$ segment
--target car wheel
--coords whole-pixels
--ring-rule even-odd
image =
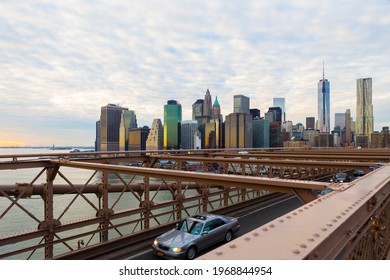
[[[193,246],[191,246],[187,251],[187,259],[191,260],[194,259],[197,253],[197,249]]]
[[[231,230],[229,230],[225,235],[225,240],[226,242],[230,242],[233,238],[233,234]]]

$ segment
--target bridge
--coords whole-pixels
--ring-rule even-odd
[[[302,206],[214,250],[202,255],[201,259],[387,259],[390,247],[390,178],[390,149],[296,149],[292,150],[250,149],[231,149],[227,150],[188,150],[116,152],[60,153],[13,155],[0,155],[0,178],[5,173],[15,179],[13,183],[0,181],[0,258],[6,259],[122,259],[136,251],[183,218],[196,213],[207,212],[224,214],[242,211],[247,207],[255,208],[262,204],[287,196],[295,196],[301,201]],[[338,172],[352,173],[358,169],[364,171],[365,175],[350,182],[331,183],[328,178]],[[328,194],[318,197],[319,193],[325,189],[332,190]],[[249,250],[255,247],[262,250]]]

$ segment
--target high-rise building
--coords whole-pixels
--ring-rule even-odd
[[[268,113],[269,112],[273,112],[274,116],[274,121],[282,123],[282,109],[279,107],[269,107]]]
[[[270,147],[273,148],[279,147],[283,147],[282,137],[281,122],[277,121],[275,121],[270,123]]]
[[[120,125],[122,116],[122,112],[129,109],[113,104],[109,104],[106,106],[101,107],[101,119],[100,117],[101,122],[100,133],[101,134],[100,149],[102,151],[119,151],[120,133]]]
[[[250,114],[250,98],[243,95],[234,95],[234,113],[239,113]]]
[[[281,113],[282,117],[282,122],[285,122],[286,120],[286,115],[285,102],[285,98],[273,98],[273,107],[280,107],[282,111]]]
[[[185,121],[181,121],[181,148],[184,149],[196,149],[196,145],[197,143],[196,139],[198,134],[198,124],[196,120],[189,120]]]
[[[372,92],[372,78],[363,78],[357,80],[357,89],[356,118],[356,135],[365,135],[370,137],[372,133],[374,128],[373,117]]]
[[[167,104],[164,107],[164,149],[179,149],[180,147],[181,128],[182,114],[182,109],[181,105],[175,100],[168,100]]]
[[[260,118],[260,110],[256,108],[252,109],[250,109],[250,114],[252,115],[252,119],[255,119]]]
[[[100,151],[101,145],[101,122],[100,120],[96,122],[96,134],[95,147],[95,151]]]
[[[270,146],[270,121],[266,119],[262,119],[256,118],[257,119],[253,119],[252,124],[253,122],[253,148],[269,148]]]
[[[133,128],[137,128],[137,121],[135,113],[133,110],[124,110],[122,112],[120,128],[120,136],[119,147],[120,151],[123,151],[128,150],[129,129]]]
[[[315,129],[315,117],[306,117],[306,129]]]
[[[128,149],[129,151],[140,150],[146,150],[146,144],[149,132],[149,127],[145,126],[141,128],[130,128],[129,131],[129,140]]]
[[[146,142],[146,150],[162,150],[163,148],[163,128],[162,124],[161,119],[154,119]]]
[[[211,117],[212,105],[212,101],[209,89],[207,89],[204,100],[203,111],[203,116]]]
[[[223,121],[223,117],[221,113],[221,110],[219,102],[217,97],[217,95],[213,104],[212,111],[211,119],[217,119],[221,121],[221,122]]]
[[[344,113],[335,113],[335,123],[334,127],[340,127],[340,129],[343,129],[345,127],[346,119],[346,114]]]
[[[249,114],[239,113],[232,113],[226,116],[225,125],[225,148],[252,148],[253,144],[252,116],[248,113]]]
[[[202,99],[198,99],[192,106],[192,118],[193,120],[197,120],[203,116],[203,112],[204,100]]]
[[[330,83],[326,78],[325,80],[324,70],[323,73],[323,78],[319,81],[318,86],[318,130],[322,133],[330,133]]]
[[[343,141],[344,146],[349,146],[352,142],[352,126],[353,118],[352,120],[350,109],[347,109],[345,113],[345,141]]]

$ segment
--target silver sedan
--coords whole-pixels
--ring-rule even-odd
[[[215,215],[207,213],[202,213],[187,218],[183,220],[173,229],[163,234],[156,238],[152,246],[155,253],[159,256],[170,259],[194,259],[198,253],[222,241],[229,242],[238,231],[240,227],[239,221],[235,218],[219,215]]]

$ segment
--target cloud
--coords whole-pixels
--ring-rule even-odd
[[[316,116],[317,84],[322,75],[322,62],[325,61],[325,73],[331,84],[331,116],[348,108],[355,112],[356,78],[373,76],[374,114],[377,129],[389,122],[389,115],[383,102],[390,99],[389,86],[390,38],[389,3],[378,0],[368,3],[362,1],[331,1],[316,3],[309,1],[247,1],[243,2],[223,1],[170,1],[163,4],[158,1],[133,1],[128,3],[120,1],[2,1],[0,9],[0,97],[2,103],[0,141],[21,141],[33,144],[48,144],[74,141],[74,144],[93,144],[95,123],[99,119],[100,107],[110,103],[118,103],[136,111],[139,125],[150,125],[154,118],[163,118],[163,106],[168,99],[177,99],[183,106],[183,119],[191,118],[191,105],[209,89],[214,99],[217,94],[225,116],[233,111],[233,94],[245,94],[251,98],[251,105],[266,113],[274,97],[286,97],[287,117],[294,122],[304,122],[307,116]]]

